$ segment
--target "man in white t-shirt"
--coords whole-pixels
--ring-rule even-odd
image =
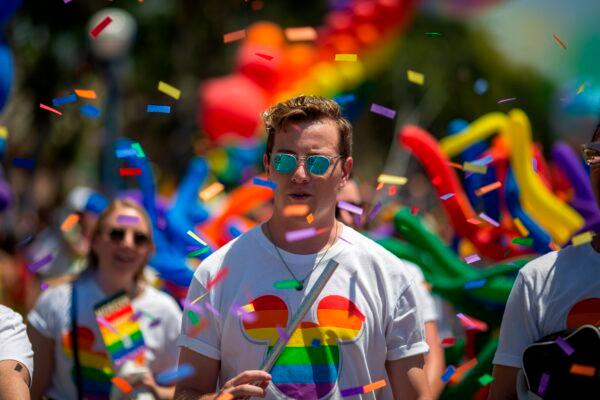
[[[585,324],[600,325],[600,238],[597,234],[592,242],[576,246],[568,246],[559,251],[548,253],[528,263],[519,272],[507,303],[501,327],[498,348],[493,361],[494,366],[493,377],[489,400],[517,399],[517,392],[527,391],[523,381],[517,382],[517,377],[522,366],[522,355],[526,347],[544,337],[568,329],[574,329]],[[590,176],[596,199],[600,199],[600,147],[589,144],[589,151],[583,153],[590,168]],[[593,137],[593,143],[598,144],[599,129]]]
[[[180,365],[191,364],[194,373],[177,384],[176,399],[201,399],[259,397],[271,399],[340,399],[345,390],[360,392],[360,388],[385,379],[386,386],[361,394],[363,399],[431,399],[423,366],[427,345],[424,340],[423,323],[417,304],[414,280],[401,261],[374,242],[335,220],[336,195],[348,180],[353,162],[351,155],[351,125],[342,117],[340,107],[334,101],[312,96],[300,96],[276,105],[263,115],[268,136],[264,165],[269,179],[275,183],[273,215],[269,221],[256,227],[224,246],[201,263],[190,286],[179,343],[181,347]],[[339,266],[269,372],[257,370],[267,353],[278,340],[306,294],[310,290],[330,259],[337,261]],[[290,232],[314,227],[316,233],[299,240],[292,240]],[[295,288],[284,288],[282,283],[295,282]]]
[[[21,316],[7,307],[0,305],[0,400],[24,400],[30,398],[29,389],[33,372],[33,353],[31,345],[26,332],[26,327]]]

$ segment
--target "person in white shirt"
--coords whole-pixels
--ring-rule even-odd
[[[204,260],[196,271],[187,296],[188,305],[196,305],[185,312],[179,343],[181,347],[180,365],[191,364],[194,374],[177,382],[176,399],[202,399],[260,397],[271,399],[341,399],[343,391],[385,380],[385,386],[361,395],[365,399],[431,399],[423,364],[429,346],[425,343],[423,322],[417,304],[414,279],[399,259],[371,240],[335,219],[336,195],[348,180],[352,168],[350,123],[341,116],[341,109],[334,101],[314,96],[299,96],[275,105],[263,115],[268,136],[263,163],[269,179],[276,184],[272,218],[235,239]],[[257,370],[268,351],[277,341],[301,302],[332,258],[339,266],[269,372]],[[291,240],[290,232],[312,228],[316,231],[301,240]],[[281,283],[292,281],[295,288],[282,288]],[[306,208],[308,214],[288,211]],[[193,308],[200,316],[188,317]]]
[[[527,393],[525,381],[517,378],[522,367],[522,356],[526,347],[547,336],[565,330],[571,330],[586,324],[600,326],[600,238],[597,234],[591,242],[577,246],[569,246],[557,251],[548,253],[526,264],[519,272],[507,303],[501,327],[498,348],[494,358],[493,380],[490,392],[489,400],[517,399],[519,393]],[[600,197],[600,124],[590,143],[584,146],[584,159],[590,167],[590,179],[597,201]]]
[[[20,315],[4,305],[0,305],[0,400],[26,400],[30,399],[29,388],[33,371],[33,353],[31,345],[26,333],[26,328]]]

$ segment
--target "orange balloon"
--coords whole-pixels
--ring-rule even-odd
[[[280,83],[279,90],[284,90],[290,87],[295,82],[305,75],[315,64],[317,59],[317,55],[313,46],[305,44],[292,44],[285,49],[281,69]]]
[[[246,43],[250,43],[275,48],[282,48],[286,42],[283,31],[279,25],[269,22],[258,22],[248,28],[246,34]]]

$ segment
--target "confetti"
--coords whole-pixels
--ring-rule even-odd
[[[464,171],[467,171],[475,173],[484,174],[487,172],[487,166],[485,165],[480,165],[475,163],[469,162],[465,162],[464,161],[463,166]]]
[[[454,196],[454,193],[448,193],[446,194],[445,194],[439,197],[441,198],[439,199],[446,200]]]
[[[219,182],[214,182],[199,193],[199,197],[201,198],[203,202],[207,202],[214,197],[224,190],[224,185]]]
[[[521,235],[522,236],[524,237],[529,236],[529,231],[528,231],[520,220],[519,218],[514,218],[513,221],[517,229]]]
[[[315,28],[311,27],[298,27],[294,28],[287,28],[283,31],[288,41],[312,41],[317,39],[317,32]]]
[[[59,111],[42,103],[39,104],[40,108],[50,111],[58,115],[62,115],[63,114]]]
[[[284,280],[275,282],[274,284],[274,288],[277,289],[296,289],[302,287],[302,283],[301,282],[294,279],[290,279],[288,280]]]
[[[119,171],[120,175],[123,176],[136,176],[141,175],[141,168],[136,168],[138,167],[134,168],[120,168]]]
[[[117,386],[120,391],[125,394],[132,392],[133,390],[132,386],[123,378],[121,377],[113,377],[112,379],[111,377],[111,382],[116,386]]]
[[[335,61],[341,61],[356,62],[357,60],[357,54],[336,54],[335,57]]]
[[[107,16],[101,21],[91,30],[90,34],[94,40],[95,39],[99,36],[99,35],[112,21],[112,19],[108,16]]]
[[[332,99],[335,101],[339,104],[341,105],[353,102],[355,101],[355,95],[350,93],[351,94],[339,95],[341,96],[336,96]]]
[[[415,206],[414,205],[411,209],[411,214],[413,215],[417,215],[419,211],[419,208]]]
[[[373,208],[369,214],[368,219],[368,221],[370,221],[374,219],[375,215],[379,212],[383,205],[381,202],[378,202]]]
[[[173,86],[170,85],[162,81],[159,81],[158,88],[159,91],[177,100],[179,100],[180,99],[181,91]]]
[[[57,107],[66,104],[72,103],[77,101],[77,97],[74,93],[69,95],[53,99],[52,102],[53,106]]]
[[[227,277],[229,270],[227,267],[222,267],[219,271],[215,276],[215,277],[207,281],[206,288],[208,290],[209,290],[215,286]]]
[[[470,218],[469,217],[466,221],[471,224],[476,225],[480,225],[481,223],[481,221],[474,217]]]
[[[321,345],[321,341],[320,340],[315,338],[315,339],[312,340],[311,345],[313,347],[317,347]]]
[[[251,303],[249,303],[241,307],[241,309],[247,312],[255,312],[255,308],[253,304]]]
[[[487,281],[487,279],[478,279],[480,280],[475,280],[466,282],[464,285],[464,289],[474,289],[479,288],[484,286]]]
[[[338,208],[343,209],[351,213],[359,215],[362,215],[364,211],[362,208],[350,203],[344,201],[340,201],[336,204]]]
[[[346,397],[363,394],[363,387],[361,386],[357,387],[354,387],[341,390],[341,392],[340,392],[342,397]]]
[[[283,213],[284,217],[302,217],[306,216],[309,212],[310,209],[308,205],[304,204],[293,204],[295,205],[290,205],[286,206],[283,210]]]
[[[451,346],[455,344],[456,342],[456,338],[454,337],[449,337],[442,339],[442,340],[441,344],[445,346]]]
[[[370,384],[363,386],[363,393],[368,393],[370,392],[386,386],[386,382],[385,379],[382,379],[382,380],[374,382]]]
[[[204,304],[203,302],[204,307],[210,312],[214,315],[218,317],[220,317],[220,314],[217,309],[214,308],[209,302],[205,302]]]
[[[561,348],[566,355],[571,356],[574,351],[573,347],[561,337],[558,337],[555,341],[557,345]]]
[[[199,237],[191,230],[188,230],[186,233],[195,240],[204,246],[207,246],[207,243],[205,242]]]
[[[66,232],[71,230],[75,224],[79,221],[80,217],[78,214],[72,213],[62,222],[61,227],[60,226],[61,231]]]
[[[497,102],[497,104],[500,104],[513,101],[517,99],[516,97],[511,97],[513,98],[508,98],[502,99]]]
[[[80,113],[85,116],[93,118],[96,118],[100,116],[101,112],[100,108],[97,107],[90,104],[83,104],[79,109]]]
[[[197,250],[191,252],[187,254],[187,258],[194,258],[199,256],[210,251],[210,248],[208,247],[204,247],[204,248]]]
[[[479,217],[492,225],[496,227],[500,227],[499,223],[484,213],[483,212],[479,214]]]
[[[478,364],[478,360],[475,358],[472,359],[464,363],[457,368],[456,369],[454,374],[451,378],[451,382],[453,383],[457,383],[461,381],[464,375]]]
[[[33,169],[35,166],[35,160],[28,158],[16,157],[11,160],[11,162],[14,167],[28,169]]]
[[[43,267],[48,264],[54,259],[54,255],[51,253],[47,254],[47,255],[28,265],[27,266],[27,267],[30,271],[35,273],[37,271]]]
[[[447,165],[448,165],[455,168],[462,170],[463,170],[463,166],[459,164],[451,162],[448,162]]]
[[[378,183],[397,185],[402,185],[406,184],[408,178],[404,177],[382,174],[377,178]]]
[[[376,114],[378,114],[391,119],[395,118],[396,113],[397,112],[393,110],[377,104],[372,102],[371,106],[370,111]]]
[[[157,383],[162,386],[166,386],[170,385],[175,382],[186,378],[194,374],[194,369],[191,364],[183,364],[160,373],[157,375],[156,380]]]
[[[542,373],[542,374],[538,388],[538,394],[542,396],[543,396],[546,390],[548,383],[549,383],[550,375],[545,373]]]
[[[275,189],[277,186],[278,185],[274,182],[270,180],[266,180],[256,177],[254,177],[252,183],[259,186],[269,187],[267,188]]]
[[[286,232],[285,237],[286,237],[286,241],[291,242],[297,241],[309,238],[314,236],[318,234],[315,228],[304,228],[306,229],[295,230]]]
[[[577,90],[576,95],[582,94],[585,89],[586,85],[586,84],[587,83],[584,83],[580,85]]]
[[[192,324],[193,325],[197,325],[199,321],[200,321],[198,316],[191,310],[187,310],[187,314],[189,319]]]
[[[242,29],[244,30],[240,30],[228,33],[223,35],[223,41],[224,43],[228,43],[243,39],[246,37],[246,30]]]
[[[138,155],[137,154],[135,150],[131,148],[122,148],[120,149],[116,149],[115,153],[116,153],[117,158],[123,158],[130,157]]]
[[[594,235],[594,231],[589,231],[573,236],[572,240],[572,244],[573,246],[577,246],[588,243],[592,241]]]
[[[419,85],[423,85],[425,81],[425,77],[424,74],[411,70],[407,70],[407,79],[412,83]]]
[[[565,49],[566,51],[567,47],[564,42],[562,42],[560,38],[555,34],[552,35],[552,36],[558,45],[559,45],[564,49]]]
[[[480,188],[475,191],[475,195],[478,197],[482,196],[501,187],[502,186],[501,182],[497,181],[496,182],[486,185]]]
[[[488,374],[484,374],[478,379],[479,383],[483,386],[485,386],[492,382],[494,379],[493,377]]]
[[[307,215],[306,219],[309,224],[312,224],[313,220],[314,222],[314,217],[312,213]]]
[[[441,36],[441,33],[437,32],[425,32],[426,35],[433,36]]]
[[[460,320],[463,326],[468,329],[472,329],[484,332],[488,330],[488,327],[486,323],[482,321],[480,321],[472,317],[467,316],[462,313],[458,313],[457,316]]]
[[[140,217],[121,214],[120,213],[117,217],[117,223],[135,225],[139,224],[141,221]]]
[[[91,99],[97,99],[96,92],[93,90],[75,89],[75,94],[80,97],[82,98]]]
[[[8,134],[8,130],[5,126],[1,126],[0,124],[0,138],[7,138]]]
[[[42,282],[40,286],[40,288],[42,291],[46,290],[49,286],[49,284],[45,282]]]
[[[516,244],[518,244],[522,246],[529,247],[533,245],[533,239],[531,238],[526,238],[516,237],[518,238],[514,238],[511,243]]]
[[[456,369],[455,368],[453,365],[449,365],[443,374],[442,373],[441,380],[446,383],[451,379],[451,378],[454,374]]]
[[[570,372],[572,374],[581,375],[590,377],[594,377],[596,374],[596,368],[592,366],[588,366],[574,363],[571,367]]]
[[[474,254],[472,255],[466,256],[464,259],[467,264],[470,264],[478,261],[481,260],[481,259],[478,254]]]
[[[138,159],[139,158],[143,158],[145,157],[145,153],[144,153],[142,148],[140,144],[136,142],[131,145],[132,148],[136,151]]]
[[[147,105],[147,109],[146,110],[147,112],[156,113],[170,113],[171,109],[171,107],[170,106],[158,105]]]

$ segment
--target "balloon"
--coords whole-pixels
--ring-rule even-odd
[[[21,4],[21,0],[3,0],[0,3],[0,26],[7,22],[14,12],[19,8]]]
[[[3,109],[7,102],[9,97],[13,79],[14,74],[13,67],[13,61],[11,51],[9,47],[0,40],[0,111]]]
[[[263,89],[268,91],[271,88],[279,86],[279,80],[282,73],[281,68],[283,53],[280,49],[262,45],[252,44],[246,44],[240,48],[238,55],[235,70],[241,74],[247,77],[257,84]]]

